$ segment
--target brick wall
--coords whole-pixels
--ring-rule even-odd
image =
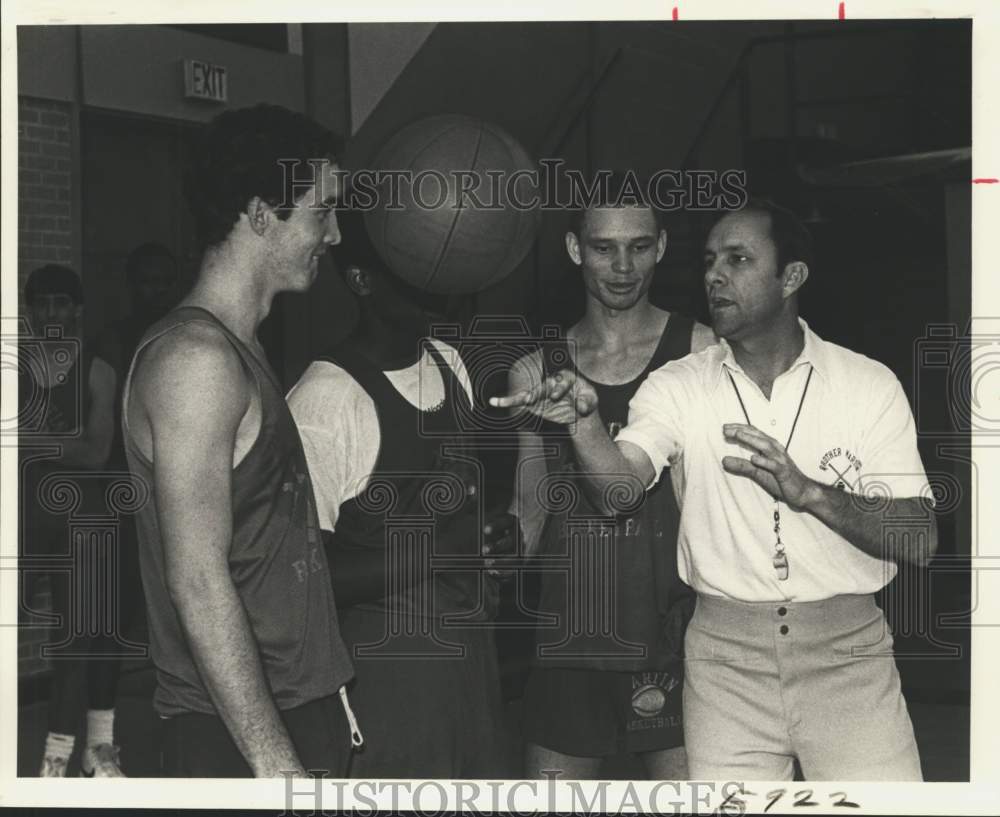
[[[18,201],[18,287],[19,300],[27,276],[34,268],[50,262],[74,265],[73,206],[72,141],[74,137],[71,104],[22,96],[19,100]],[[48,672],[51,661],[40,657],[41,644],[51,639],[45,627],[21,627],[18,645],[18,674],[21,679]],[[27,583],[31,596],[24,599],[25,605],[41,612],[49,611],[51,599],[48,582],[44,580]],[[19,619],[20,624],[37,623],[37,618],[21,612]]]
[[[21,97],[19,101],[19,140],[18,253],[19,293],[28,274],[35,268],[49,262],[58,262],[72,266],[74,262],[74,242],[72,232],[73,177],[72,172],[72,107],[69,103]]]

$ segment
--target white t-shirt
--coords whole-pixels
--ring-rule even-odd
[[[340,506],[363,491],[376,464],[380,443],[379,423],[374,403],[365,391],[343,368],[327,361],[314,361],[288,394],[287,400],[301,437],[314,489],[320,528],[334,531]],[[393,386],[411,405],[427,412],[437,406],[445,399],[444,381],[430,353],[426,348],[420,360],[408,368],[383,372]],[[472,402],[472,388],[467,372],[456,350],[440,340],[430,339],[452,370]]]
[[[816,601],[842,594],[865,594],[877,591],[896,575],[895,563],[867,555],[812,515],[780,505],[781,534],[789,564],[789,579],[780,582],[773,565],[775,500],[751,479],[725,472],[720,461],[727,455],[749,458],[748,449],[723,439],[722,424],[747,422],[727,372],[731,373],[752,425],[786,445],[811,365],[813,371],[788,452],[805,476],[859,494],[878,493],[896,498],[931,497],[918,451],[912,411],[899,383],[887,366],[818,337],[800,320],[806,338],[801,356],[774,382],[770,401],[736,363],[726,342],[669,363],[649,375],[630,402],[629,423],[616,438],[642,447],[658,473],[668,464],[682,514],[678,546],[679,575],[699,593],[747,601]],[[886,535],[894,535],[887,519]]]

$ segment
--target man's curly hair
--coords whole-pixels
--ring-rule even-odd
[[[222,243],[227,237],[252,198],[257,197],[277,208],[293,200],[295,191],[301,196],[304,181],[315,171],[306,162],[313,160],[334,160],[341,152],[341,141],[336,135],[307,116],[276,105],[259,104],[251,107],[224,112],[215,118],[203,133],[186,173],[185,193],[195,218],[198,240],[203,250]],[[298,160],[300,164],[290,173],[278,161]],[[291,210],[277,209],[276,214],[283,219],[288,219]]]

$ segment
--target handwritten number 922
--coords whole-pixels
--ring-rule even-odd
[[[745,814],[747,809],[746,797],[757,797],[756,793],[742,790],[731,794],[720,804],[715,813],[732,817]],[[813,799],[813,790],[805,789],[794,793],[792,806],[797,807],[807,807],[821,805]],[[860,808],[858,803],[848,800],[845,792],[832,792],[828,796],[833,807],[854,808]],[[768,813],[789,791],[785,789],[776,789],[766,794],[767,804],[763,809],[763,813]]]

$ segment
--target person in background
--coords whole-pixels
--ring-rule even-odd
[[[125,262],[125,281],[130,310],[126,316],[110,325],[101,337],[101,350],[120,372],[122,380],[141,337],[150,326],[165,315],[178,299],[178,271],[176,259],[171,251],[163,245],[155,242],[147,242],[136,247],[129,252]]]
[[[21,553],[27,559],[65,557],[72,547],[67,514],[46,506],[45,478],[60,474],[70,481],[75,471],[83,477],[106,466],[113,438],[116,376],[113,366],[83,339],[83,289],[78,275],[67,267],[50,263],[31,272],[23,288],[33,339],[22,341],[19,386],[19,426]],[[75,577],[66,571],[48,571],[53,611],[59,620],[51,645],[59,647],[52,657],[52,683],[48,709],[48,730],[39,776],[64,777],[75,744],[85,678],[100,662],[60,656],[58,652],[86,652],[94,648],[89,639],[82,645],[73,633],[93,632],[88,623],[72,620],[80,612],[93,611],[98,600],[77,597],[72,583]],[[87,742],[83,752],[81,773],[86,776],[121,777],[113,735],[113,708],[93,701],[87,712]],[[77,481],[84,509],[100,498],[91,496],[92,482],[85,478]]]

